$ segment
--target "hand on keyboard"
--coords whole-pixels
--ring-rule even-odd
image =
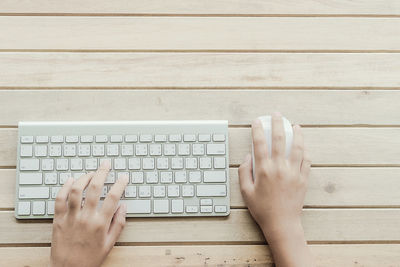
[[[276,266],[313,266],[311,257],[307,247],[301,222],[301,215],[306,189],[306,182],[310,169],[310,162],[304,153],[303,137],[299,126],[293,126],[294,136],[292,150],[289,158],[285,159],[285,134],[283,128],[283,122],[280,114],[275,114],[272,118],[272,156],[268,156],[267,144],[261,122],[257,119],[252,126],[252,131],[254,147],[255,167],[255,180],[252,176],[252,160],[249,154],[239,168],[240,186],[243,197],[252,215],[261,228],[269,244],[273,254]]]
[[[119,200],[128,182],[128,177],[124,176],[117,180],[108,193],[100,209],[99,202],[104,183],[108,175],[110,169],[110,165],[109,161],[104,161],[96,172],[89,173],[82,176],[74,182],[74,178],[69,178],[58,193],[55,204],[55,213],[54,217],[51,254],[51,267],[64,266],[77,266],[94,267],[100,266],[114,245],[120,234],[125,224],[126,205],[122,204],[118,207]],[[85,200],[82,205],[82,198],[85,193]]]

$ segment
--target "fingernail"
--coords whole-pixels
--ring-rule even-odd
[[[280,112],[276,111],[272,113],[274,114],[272,115],[279,117],[281,117],[282,116]]]

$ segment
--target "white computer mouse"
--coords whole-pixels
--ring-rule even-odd
[[[271,132],[272,127],[271,122],[271,116],[267,115],[268,116],[261,116],[257,118],[260,119],[260,120],[263,126],[264,131],[268,149],[268,155],[270,158],[272,149]],[[285,153],[287,159],[289,157],[292,145],[293,137],[293,129],[291,123],[284,117],[282,117],[283,121],[285,136],[286,144],[285,149]],[[255,168],[254,151],[254,147],[252,143],[253,170],[253,177],[255,177],[254,172]]]

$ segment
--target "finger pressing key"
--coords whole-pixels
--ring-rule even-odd
[[[125,175],[124,176],[117,180],[108,193],[105,199],[102,207],[102,211],[110,224],[112,219],[114,215],[114,214],[118,207],[119,201],[129,181],[129,177]]]
[[[84,207],[85,210],[95,211],[97,207],[101,194],[104,183],[107,177],[110,170],[110,162],[108,161],[103,161],[99,168],[95,173],[89,184],[87,191]]]

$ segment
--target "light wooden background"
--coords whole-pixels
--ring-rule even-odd
[[[174,119],[228,119],[230,124],[230,150],[232,214],[227,218],[167,219],[130,219],[116,247],[104,266],[272,266],[272,259],[261,233],[249,215],[238,189],[237,167],[250,148],[250,122],[257,116],[279,110],[294,123],[302,124],[313,163],[303,218],[306,235],[320,266],[400,266],[400,2],[396,0],[286,0],[205,0],[201,1],[189,0],[85,0],[0,0],[0,266],[44,266],[48,261],[52,221],[17,222],[13,217],[17,122],[23,120],[105,120]]]

